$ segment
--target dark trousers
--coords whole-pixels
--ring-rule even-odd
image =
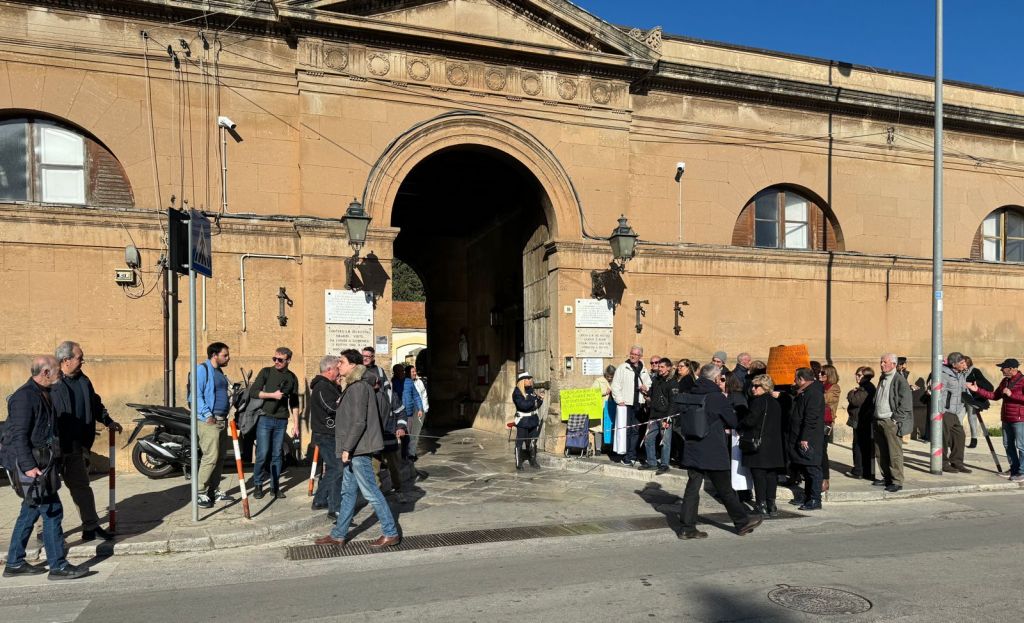
[[[823,444],[822,451],[822,458],[821,467],[823,480],[830,480],[830,468],[828,452],[829,441],[828,437],[826,437]]]
[[[778,476],[781,470],[773,468],[750,468],[754,486],[756,503],[774,503],[776,499]]]
[[[965,432],[962,425],[960,417],[956,414],[946,411],[943,415],[943,461],[953,466],[963,466],[965,446]]]
[[[638,407],[627,406],[627,421],[626,438],[627,446],[625,459],[631,461],[635,461],[637,457],[637,451],[640,439],[640,429],[638,425],[637,413]]]
[[[820,502],[821,500],[823,473],[820,465],[799,465],[804,477],[804,501]]]
[[[71,453],[63,457],[61,468],[61,477],[69,491],[81,518],[83,530],[95,530],[99,524],[95,501],[89,478],[87,463],[88,449],[77,449]]]
[[[888,484],[903,485],[903,455],[901,439],[897,432],[897,424],[890,418],[875,420],[874,442],[876,455],[883,480]]]
[[[853,467],[852,472],[855,476],[862,477],[869,480],[874,480],[874,458],[873,425],[871,420],[858,421],[854,429],[852,448]]]
[[[340,502],[342,471],[340,459],[336,453],[336,439],[334,434],[312,433],[312,441],[319,449],[319,460],[324,464],[324,471],[321,477],[312,504],[319,506],[326,506],[328,510],[337,513],[340,509]]]
[[[695,530],[697,521],[701,486],[706,478],[713,484],[734,525],[738,528],[743,526],[749,521],[749,515],[731,485],[731,474],[729,470],[702,470],[689,468],[687,484],[683,496],[681,515],[681,521],[684,532]]]
[[[536,446],[536,442],[539,430],[539,424],[538,426],[528,427],[516,426],[515,456],[518,462],[529,459]]]

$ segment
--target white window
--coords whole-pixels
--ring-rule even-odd
[[[87,203],[86,188],[86,143],[81,135],[50,122],[25,119],[0,121],[0,201],[35,201],[47,203],[82,204]]]
[[[988,261],[1024,263],[1024,214],[1012,208],[1001,208],[988,215],[983,221],[981,234],[982,240],[982,259]]]
[[[812,248],[812,216],[820,212],[820,208],[806,198],[792,191],[775,188],[764,191],[756,196],[753,202],[754,217],[753,246],[767,248],[808,249]]]

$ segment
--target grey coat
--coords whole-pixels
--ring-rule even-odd
[[[372,385],[375,375],[371,372],[364,372],[362,378],[349,384],[344,391],[337,411],[335,424],[336,450],[339,457],[345,450],[352,456],[371,455],[382,451],[384,447],[381,419],[378,412],[376,395]]]
[[[889,405],[892,412],[892,419],[897,425],[898,435],[910,434],[913,428],[913,393],[907,380],[903,375],[894,371],[892,383],[889,393]],[[875,399],[880,401],[882,381],[883,376],[879,378]]]

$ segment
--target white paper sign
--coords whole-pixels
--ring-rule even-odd
[[[613,355],[613,329],[609,328],[576,328],[576,357],[583,358],[611,358]]]
[[[372,344],[374,338],[372,325],[330,324],[325,327],[325,353],[335,355],[346,349],[353,349],[360,350]]]
[[[603,375],[603,359],[599,358],[582,358],[582,375],[599,376]]]
[[[378,355],[389,355],[389,341],[387,336],[376,336],[375,343],[375,353]]]
[[[325,323],[332,324],[346,324],[373,325],[373,293],[347,290],[325,290]],[[369,341],[362,346],[369,345]]]
[[[575,327],[602,328],[612,328],[614,320],[613,307],[612,302],[608,300],[588,299],[576,299],[576,310]]]

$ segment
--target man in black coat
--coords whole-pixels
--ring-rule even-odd
[[[804,500],[798,510],[809,511],[821,510],[821,491],[823,474],[821,465],[824,442],[824,418],[825,412],[824,389],[810,368],[798,368],[795,373],[795,385],[798,389],[789,423],[790,461],[800,469],[805,479]]]
[[[339,372],[339,358],[329,354],[320,360],[320,373],[310,383],[309,409],[313,443],[319,448],[319,456],[325,468],[312,502],[312,510],[327,509],[330,519],[336,519],[340,508],[340,498],[342,474],[342,467],[336,451],[335,426],[336,410],[341,397],[341,390],[338,384]]]
[[[56,347],[55,356],[62,370],[62,380],[53,386],[53,394],[60,433],[62,456],[61,476],[68,488],[82,520],[82,541],[92,541],[98,536],[105,540],[113,539],[113,535],[100,527],[95,501],[88,472],[88,461],[96,435],[97,421],[118,432],[122,430],[122,426],[112,419],[90,380],[82,370],[85,359],[84,353],[78,342],[64,341]]]
[[[683,465],[688,471],[688,480],[683,496],[681,516],[682,530],[680,538],[686,539],[705,538],[708,534],[696,529],[700,491],[705,477],[712,482],[736,527],[739,535],[748,534],[763,521],[761,516],[750,517],[731,485],[730,460],[730,448],[725,429],[735,429],[738,425],[736,414],[724,393],[725,380],[721,368],[713,364],[707,364],[700,370],[700,377],[691,393],[704,399],[703,415],[707,423],[707,435],[700,439],[684,438]],[[680,417],[692,417],[696,415],[687,408]]]
[[[35,522],[42,516],[44,527],[44,543],[50,579],[75,579],[88,574],[86,567],[77,567],[67,562],[62,529],[63,508],[58,493],[60,479],[58,471],[61,459],[56,415],[51,389],[61,378],[60,367],[55,357],[44,355],[34,358],[31,368],[31,378],[7,399],[8,417],[2,440],[2,462],[13,483],[19,486],[23,502],[13,530],[3,576],[34,575],[47,572],[42,565],[31,565],[25,561],[26,548]]]

